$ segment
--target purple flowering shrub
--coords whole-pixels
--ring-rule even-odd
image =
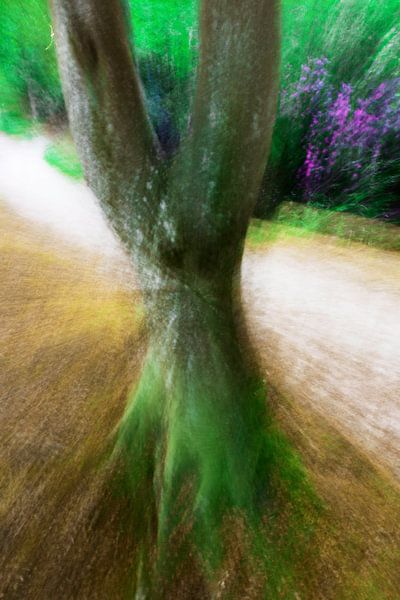
[[[311,59],[302,67],[300,78],[281,92],[277,137],[287,137],[278,160],[282,165],[281,182],[285,180],[284,195],[289,195],[294,199],[341,210],[350,210],[367,215],[400,220],[400,78],[382,82],[365,97],[360,97],[351,84],[335,82],[329,70],[329,61],[325,58]],[[292,172],[282,177],[285,166]],[[275,164],[275,174],[280,173]]]

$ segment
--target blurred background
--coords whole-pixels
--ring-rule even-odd
[[[315,0],[283,0],[283,46],[279,111],[274,134],[272,152],[266,169],[263,188],[257,207],[257,217],[267,217],[284,199],[342,211],[347,211],[396,223],[400,222],[400,68],[399,64],[400,34],[398,27],[400,8],[397,0],[326,0],[323,5]],[[66,129],[67,122],[55,57],[53,34],[46,0],[3,0],[0,11],[0,130],[21,135],[42,128],[54,134]],[[131,2],[134,44],[151,117],[165,146],[173,150],[187,124],[188,110],[193,89],[198,50],[197,29],[197,2],[193,0],[145,0],[139,3]],[[72,148],[59,140],[46,150],[46,160],[78,178],[80,171]]]

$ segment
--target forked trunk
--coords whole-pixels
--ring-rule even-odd
[[[174,158],[166,159],[148,118],[132,49],[125,0],[52,0],[58,56],[70,123],[89,185],[95,191],[112,225],[136,260],[149,320],[149,348],[143,374],[121,424],[116,451],[124,460],[137,519],[136,532],[143,556],[138,567],[140,586],[147,587],[147,596],[168,598],[162,574],[178,572],[183,552],[195,554],[210,577],[218,570],[224,546],[221,530],[225,516],[240,513],[249,523],[257,512],[257,504],[266,488],[267,469],[261,477],[258,469],[268,448],[265,442],[265,401],[240,341],[239,327],[238,276],[245,234],[267,160],[277,101],[279,45],[279,0],[201,0],[200,5],[200,58],[190,126]],[[170,557],[174,545],[178,555]],[[194,598],[193,588],[186,597]]]

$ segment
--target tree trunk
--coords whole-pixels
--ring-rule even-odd
[[[137,518],[135,529],[141,549],[136,588],[152,598],[169,596],[171,573],[179,571],[183,553],[196,555],[211,579],[220,565],[224,544],[221,535],[225,515],[242,513],[249,523],[257,513],[257,506],[268,484],[261,470],[266,449],[264,439],[266,417],[265,402],[241,332],[240,267],[246,230],[267,159],[276,103],[279,38],[279,9],[277,0],[226,0],[202,2],[200,64],[191,125],[173,161],[166,161],[148,120],[133,56],[127,40],[126,10],[118,0],[52,0],[59,60],[70,121],[89,184],[98,196],[110,220],[134,258],[149,322],[149,346],[142,376],[121,423],[115,453],[123,460]]]
[[[161,598],[173,597],[170,587],[170,579],[185,555],[195,551],[206,573],[211,576],[221,563],[225,551],[221,531],[225,515],[241,513],[250,522],[256,514],[268,485],[266,472],[264,438],[267,419],[264,391],[257,374],[245,336],[240,305],[238,267],[219,271],[220,257],[201,269],[203,257],[186,250],[184,255],[186,266],[178,265],[175,253],[164,255],[142,274],[149,328],[148,350],[142,375],[135,392],[130,400],[120,428],[116,448],[117,455],[123,459],[129,484],[128,490],[135,499],[136,531],[148,548],[146,552],[146,566],[140,569],[152,574],[148,598],[157,598],[156,591],[162,589]],[[157,547],[156,559],[151,553]],[[210,249],[204,253],[212,258]]]

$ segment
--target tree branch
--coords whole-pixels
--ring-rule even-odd
[[[202,245],[209,236],[221,245],[225,236],[227,244],[235,244],[234,238],[243,238],[260,185],[268,156],[277,103],[280,40],[280,0],[203,0],[201,4],[200,27],[200,63],[190,131],[177,158],[175,166],[177,187],[174,191],[175,202],[181,207],[182,227],[191,243],[197,238]]]
[[[120,237],[130,244],[134,228],[150,220],[157,196],[150,197],[160,157],[159,146],[147,115],[137,69],[129,42],[128,8],[124,1],[118,0],[52,0],[52,7],[58,58],[70,125],[84,169],[87,180]]]

